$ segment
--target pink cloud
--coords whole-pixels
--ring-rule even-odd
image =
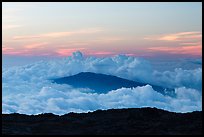
[[[44,46],[48,44],[47,42],[41,42],[43,43],[38,43],[30,44],[25,46],[26,49],[35,49],[38,48],[36,49],[44,48]]]
[[[13,48],[7,47],[2,47],[2,54],[7,55],[28,55],[28,53],[29,55],[28,50],[17,50]]]
[[[33,55],[35,54],[34,51],[38,51],[38,49],[40,49],[45,48],[43,47],[49,43],[45,42],[42,42],[44,43],[35,43],[23,46],[17,48],[16,46],[16,48],[10,47],[3,45],[2,48],[2,53],[6,55]]]
[[[11,47],[3,46],[2,47],[2,52],[3,54],[12,55],[17,55],[23,53],[22,51],[18,51]]]
[[[9,47],[2,46],[2,52],[5,52],[13,50],[13,48]]]

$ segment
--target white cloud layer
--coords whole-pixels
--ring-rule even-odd
[[[129,56],[119,55],[112,57],[101,58],[93,57],[89,57],[85,58],[80,52],[74,52],[73,56],[62,59],[58,59],[50,61],[43,61],[19,67],[13,67],[8,69],[4,69],[2,73],[3,95],[3,113],[10,113],[15,112],[29,114],[35,114],[49,112],[57,114],[64,114],[72,111],[77,112],[82,112],[93,111],[98,109],[121,108],[136,108],[150,106],[176,112],[186,112],[198,110],[202,110],[202,68],[199,68],[191,70],[185,70],[178,68],[173,71],[167,71],[161,72],[153,70],[149,62],[146,60]],[[176,93],[176,97],[165,96],[153,90],[151,86],[148,85],[143,87],[131,88],[123,88],[111,91],[106,94],[99,94],[88,89],[75,89],[68,85],[61,85],[52,83],[48,79],[67,76],[76,74],[80,72],[91,72],[115,75],[124,78],[147,83],[168,87],[175,88]]]

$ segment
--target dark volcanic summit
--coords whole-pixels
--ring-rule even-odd
[[[98,93],[106,93],[109,91],[118,89],[123,87],[128,88],[130,88],[140,86],[144,86],[148,84],[149,83],[142,83],[126,79],[110,75],[100,74],[89,72],[81,72],[81,73],[71,76],[54,79],[53,82],[60,84],[68,84],[76,88],[88,88],[94,90]],[[150,85],[151,85],[154,90],[163,94],[173,96],[174,92],[173,89],[163,87],[149,84]],[[171,92],[166,93],[165,91],[167,90]]]
[[[202,134],[202,112],[180,113],[176,113],[165,111],[160,109],[152,108],[131,108],[127,109],[118,109],[102,110],[98,110],[94,112],[84,113],[70,113],[60,116],[49,113],[49,114],[32,115],[14,114],[2,114],[2,134],[5,135],[153,135],[195,135]]]

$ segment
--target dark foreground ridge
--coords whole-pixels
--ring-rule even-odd
[[[2,114],[2,135],[20,135],[27,134],[38,135],[42,134],[47,135],[89,135],[94,134],[105,135],[109,134],[122,135],[128,134],[143,135],[153,134],[162,135],[190,134],[202,134],[202,111],[199,112],[197,111],[190,113],[176,113],[165,111],[160,109],[152,108],[131,108],[127,109],[118,109],[102,110],[98,110],[94,112],[84,113],[70,113],[60,116],[49,113],[37,115],[11,114]]]

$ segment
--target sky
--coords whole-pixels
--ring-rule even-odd
[[[68,112],[85,112],[100,109],[142,107],[151,106],[175,112],[189,112],[202,110],[202,12],[202,2],[192,3],[185,2],[169,3],[150,2],[146,3],[107,3],[103,2],[97,3],[74,3],[51,3],[25,3],[3,2],[2,5],[2,40],[2,92],[3,96],[2,103],[2,113],[11,113],[15,112],[29,114],[49,113],[64,114]],[[82,72],[91,72],[111,75],[139,82],[151,84],[142,87],[132,88],[123,88],[110,91],[106,94],[98,94],[98,91],[92,92],[86,88],[78,89],[62,84],[53,83],[50,79],[74,75]],[[166,86],[175,89],[176,97],[171,97],[159,94],[156,90],[154,91],[150,85]]]
[[[12,57],[29,56],[60,57],[69,56],[76,51],[82,51],[85,55],[104,56],[110,56],[118,54],[124,54],[132,56],[149,57],[156,57],[160,56],[173,57],[202,57],[202,2],[175,2],[167,3],[157,2],[153,3],[131,2],[117,2],[111,3],[101,2],[97,3],[91,2],[64,2],[49,2],[45,3],[31,2],[27,3],[19,2],[2,2],[2,29],[3,37],[2,48],[3,56],[14,56]]]

